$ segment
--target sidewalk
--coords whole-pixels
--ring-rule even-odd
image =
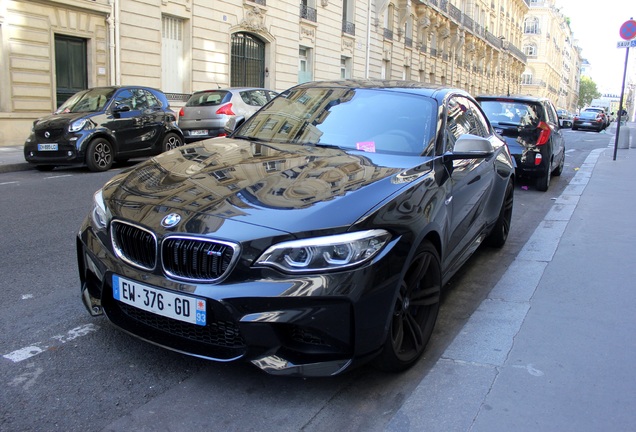
[[[25,160],[22,146],[0,146],[0,173],[26,170],[35,168],[32,165],[28,164]]]
[[[436,364],[391,420],[385,430],[393,432],[436,431],[621,431],[636,431],[636,374],[632,371],[636,354],[636,268],[633,264],[636,205],[636,149],[620,149],[613,161],[613,140],[608,148],[593,151],[507,271]]]

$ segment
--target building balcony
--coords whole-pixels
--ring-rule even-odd
[[[300,18],[308,20],[308,21],[317,22],[317,10],[314,8],[307,6],[303,4],[300,4]]]

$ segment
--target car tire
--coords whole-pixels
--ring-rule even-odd
[[[559,176],[562,174],[564,166],[565,158],[565,150],[564,148],[563,152],[559,165],[553,170],[552,175],[555,176]]]
[[[536,189],[539,191],[547,191],[549,187],[551,178],[551,171],[550,167],[547,167],[545,172],[539,177],[536,180]]]
[[[86,160],[86,164],[90,171],[97,172],[107,171],[112,166],[114,157],[112,144],[105,138],[98,137],[92,140],[87,147]]]
[[[424,241],[409,264],[402,280],[391,317],[388,334],[381,353],[376,360],[376,366],[380,369],[391,372],[398,372],[413,366],[422,354],[432,334],[439,310],[440,297],[442,286],[442,275],[439,254],[433,245],[428,241]]]
[[[511,179],[507,183],[504,197],[498,218],[491,232],[486,239],[485,243],[491,247],[500,248],[504,246],[510,231],[514,199],[514,187],[513,180]]]
[[[173,133],[167,133],[163,140],[162,147],[162,152],[168,151],[181,146],[183,145],[183,140],[177,134]]]
[[[49,172],[53,170],[56,166],[54,165],[35,165],[36,170],[43,172]]]

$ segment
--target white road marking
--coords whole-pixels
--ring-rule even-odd
[[[0,183],[0,186],[5,185],[16,184],[20,183],[16,181],[12,181],[10,182],[4,182]]]
[[[21,296],[22,301],[23,300],[35,298],[34,297],[32,294],[25,294]]]
[[[71,174],[67,174],[65,175],[59,175],[46,177],[43,179],[54,179],[68,177],[74,176]]]
[[[28,390],[34,385],[36,380],[42,373],[45,369],[39,367],[32,370],[28,370],[15,378],[8,384],[14,387],[22,386],[24,390]],[[33,364],[29,364],[26,368],[33,368],[36,366]]]
[[[7,354],[3,355],[3,357],[15,363],[18,363],[41,353],[52,347],[56,346],[58,344],[48,344],[39,343],[19,349]],[[51,338],[62,344],[86,335],[99,329],[99,326],[92,324],[85,324],[87,325],[80,326],[70,330],[64,335],[56,335]]]

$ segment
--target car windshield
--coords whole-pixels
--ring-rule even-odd
[[[96,88],[74,94],[54,112],[57,114],[64,113],[85,113],[102,111],[114,93],[115,90],[111,88]]]
[[[211,90],[209,91],[204,91],[195,93],[190,97],[186,103],[186,107],[207,106],[220,105],[220,104],[228,101],[231,97],[231,93],[226,90]]]
[[[524,127],[529,126],[537,127],[541,119],[539,104],[526,103],[512,100],[481,100],[480,103],[484,111],[491,122],[496,124],[501,123],[516,125]]]
[[[437,105],[435,100],[427,97],[399,92],[374,89],[357,89],[337,87],[313,87],[288,90],[248,120],[237,132],[234,137],[278,143],[333,146],[334,147],[371,152],[417,155],[428,154],[434,140]]]

